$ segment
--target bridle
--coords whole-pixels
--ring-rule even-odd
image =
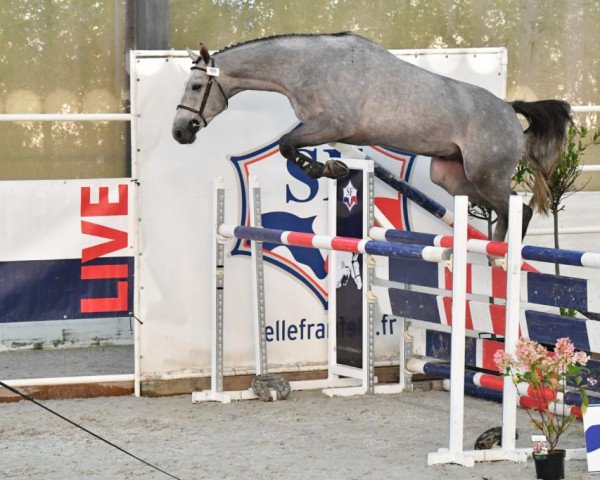
[[[176,109],[184,109],[196,114],[200,117],[205,127],[207,126],[207,122],[203,114],[204,109],[206,105],[210,91],[214,82],[218,87],[225,100],[225,109],[228,109],[228,99],[224,92],[223,88],[217,80],[215,74],[210,72],[209,69],[197,66],[201,59],[199,58],[194,62],[194,66],[191,67],[191,70],[200,70],[206,72],[208,76],[208,81],[206,85],[204,93],[199,110],[182,104],[177,105]],[[214,57],[211,57],[210,62],[210,68],[214,70]]]

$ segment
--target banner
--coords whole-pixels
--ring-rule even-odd
[[[0,234],[0,323],[27,322],[49,320],[89,319],[128,316],[133,309],[134,283],[134,240],[132,224],[133,198],[130,179],[85,180],[0,182],[0,224],[5,226]]]

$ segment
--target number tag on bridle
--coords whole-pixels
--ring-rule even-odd
[[[209,65],[206,69],[206,71],[207,75],[212,76],[218,77],[219,75],[219,68],[215,67],[210,67]]]

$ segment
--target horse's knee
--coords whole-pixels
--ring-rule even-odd
[[[285,135],[279,139],[279,148],[281,155],[285,158],[289,160],[293,160],[295,155],[295,147],[291,143],[286,135]]]

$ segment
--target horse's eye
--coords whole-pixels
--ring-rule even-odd
[[[193,84],[191,88],[193,89],[191,90],[197,91],[201,89],[202,87],[202,85],[200,84]]]

